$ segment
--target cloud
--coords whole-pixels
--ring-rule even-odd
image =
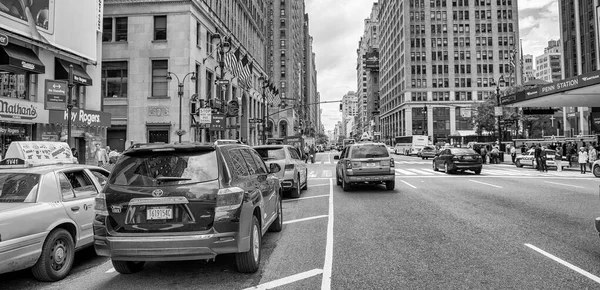
[[[538,9],[544,8],[546,6],[552,4],[557,4],[558,0],[518,0],[518,6],[519,10]]]
[[[521,14],[526,17],[520,19],[519,25],[520,31],[520,37],[523,42],[523,54],[532,54],[534,58],[542,54],[549,40],[556,40],[560,38],[560,30],[559,15],[558,2],[555,0],[553,1],[539,1],[542,2],[550,2],[541,9],[527,11]],[[521,0],[518,4],[521,5]]]

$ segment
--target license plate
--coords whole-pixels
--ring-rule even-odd
[[[367,163],[366,166],[369,167],[373,167],[377,166],[377,163]]]
[[[465,156],[464,159],[468,160],[472,160],[474,158],[471,156]]]
[[[146,215],[147,220],[155,220],[172,219],[173,217],[173,211],[172,207],[168,206],[162,206],[158,207],[148,207],[147,210],[147,217]]]

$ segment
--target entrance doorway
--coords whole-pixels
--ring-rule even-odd
[[[75,145],[74,145],[78,153],[78,157],[77,157],[79,165],[80,164],[85,164],[86,162],[86,143],[85,138],[77,137],[73,139],[75,139]]]

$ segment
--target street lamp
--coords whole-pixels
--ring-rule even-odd
[[[262,124],[262,144],[265,145],[266,143],[266,135],[267,109],[267,104],[265,90],[269,86],[269,82],[265,77],[261,76],[260,75],[259,80],[262,90],[261,94],[262,94],[263,105]]]
[[[425,104],[422,109],[423,117],[423,128],[422,132],[425,137],[427,134],[427,107]]]
[[[72,120],[71,116],[73,107],[74,107],[72,97],[72,90],[74,86],[73,71],[73,65],[71,64],[69,65],[68,78],[68,90],[67,111],[68,115],[67,126],[67,143],[68,143],[70,147],[72,147],[71,140],[71,129],[72,125],[71,124]]]
[[[231,41],[229,37],[222,38],[220,34],[211,34],[211,42],[218,39],[218,53],[219,55],[218,64],[220,68],[220,75],[219,80],[220,80],[219,84],[220,90],[218,94],[218,98],[221,104],[224,102],[224,97],[225,89],[224,89],[227,84],[224,80],[225,80],[225,54],[231,51]],[[212,96],[207,96],[208,99]]]
[[[502,136],[500,120],[502,116],[502,110],[500,98],[500,83],[505,83],[504,77],[501,75],[498,80],[498,82],[495,82],[492,78],[492,82],[489,84],[492,86],[496,85],[496,95],[497,105],[500,109],[499,108],[500,112],[495,112],[497,119],[498,140],[499,147],[502,141]]]
[[[179,108],[179,127],[176,133],[178,136],[178,142],[181,143],[182,141],[182,136],[186,133],[182,128],[182,105],[183,91],[184,83],[186,78],[191,75],[190,79],[193,83],[196,79],[195,72],[190,72],[185,75],[181,81],[177,75],[177,74],[171,72],[167,72],[167,80],[169,81],[173,80],[171,76],[175,76],[177,80],[178,84]]]

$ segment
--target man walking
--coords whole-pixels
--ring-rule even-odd
[[[562,152],[560,145],[555,152],[555,163],[557,167],[557,172],[561,172],[562,170]]]
[[[542,169],[541,162],[542,162],[541,158],[542,154],[542,150],[540,144],[538,144],[534,149],[534,156],[536,163],[536,169],[539,171],[543,171]]]
[[[581,174],[585,174],[586,172],[588,157],[588,155],[584,147],[581,147],[579,152],[578,155],[578,163],[580,164],[580,168]]]
[[[108,164],[109,160],[108,155],[105,149],[101,148],[99,143],[96,143],[96,149],[94,153],[94,155],[98,163],[98,166],[102,166],[106,164]]]
[[[515,146],[511,146],[510,151],[512,163],[514,164],[516,159],[516,150]]]

